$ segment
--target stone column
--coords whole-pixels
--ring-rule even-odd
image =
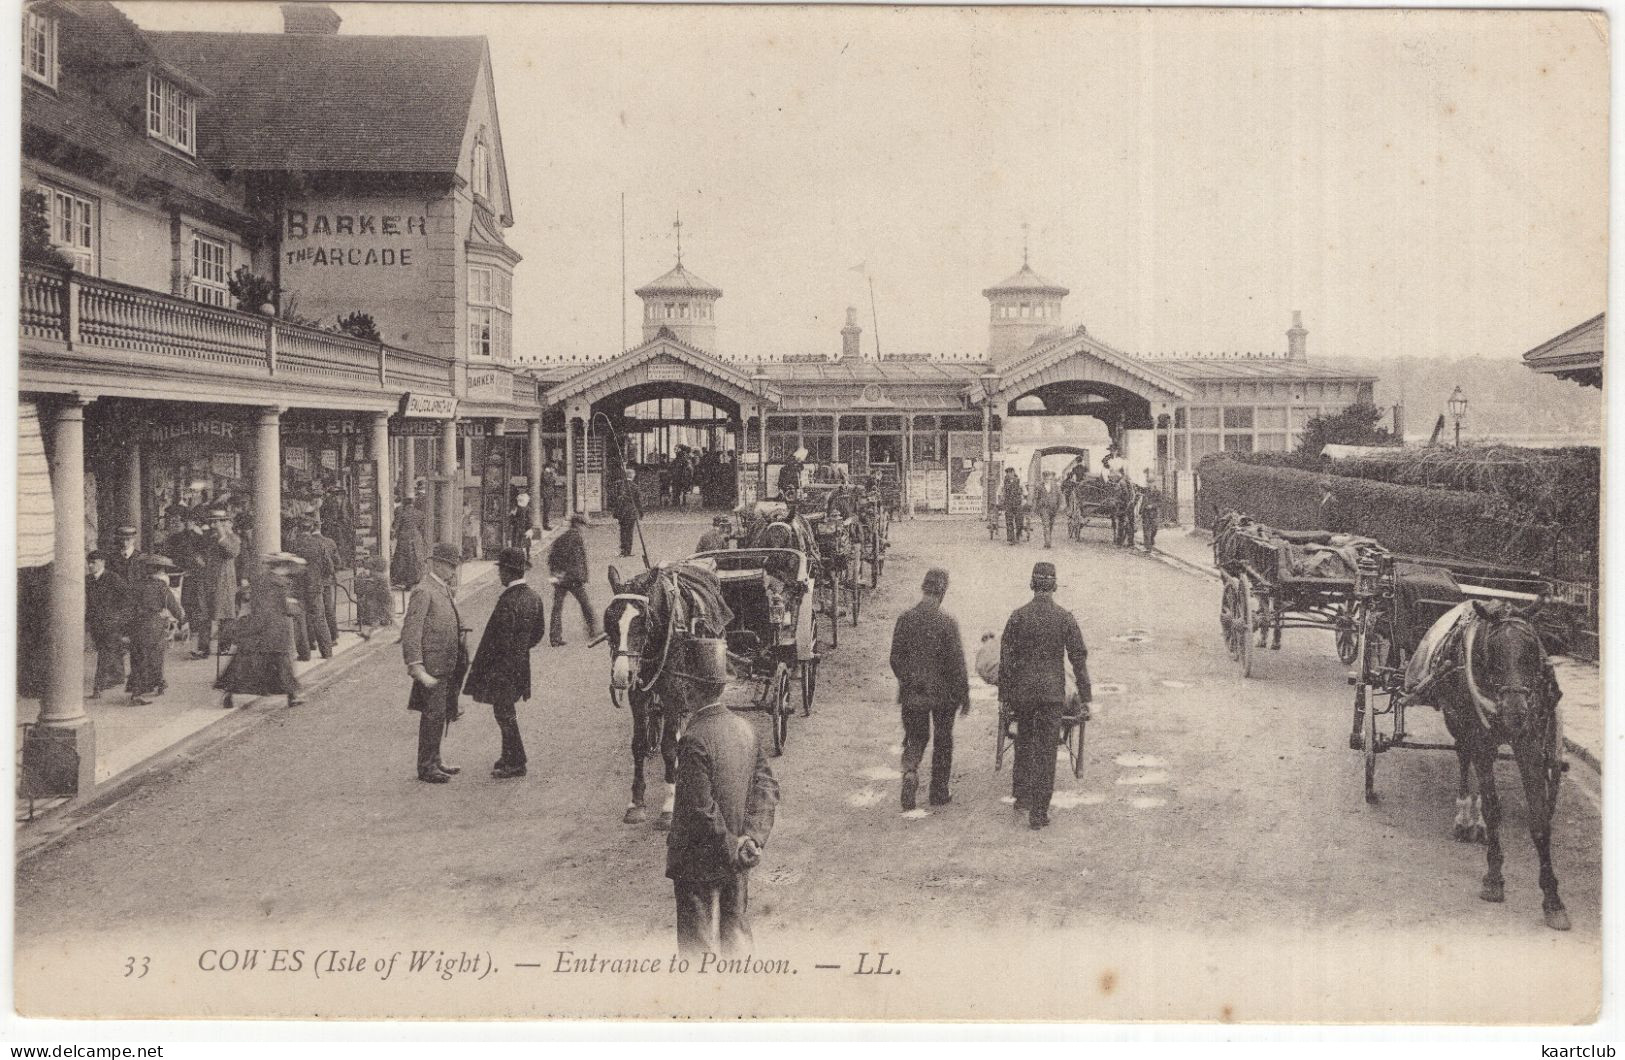
[[[388,561],[392,554],[392,518],[393,498],[388,423],[390,414],[383,412],[373,413],[371,447],[375,466],[378,497],[376,530],[378,542],[378,553]]]
[[[124,521],[137,529],[137,545],[138,549],[144,543],[141,536],[142,520],[142,460],[140,443],[130,442],[126,448],[125,480],[124,485]]]
[[[543,482],[542,470],[543,456],[542,435],[540,418],[530,421],[528,434],[530,491],[532,502],[530,507],[531,523],[533,529],[539,529],[541,525],[541,517]]]
[[[458,444],[457,420],[451,419],[443,422],[441,433],[441,449],[439,462],[442,481],[441,485],[439,541],[453,545],[460,550],[462,546],[462,509],[461,484],[457,466]]]
[[[86,553],[85,544],[84,405],[75,397],[59,407],[53,418],[50,469],[54,510],[54,547],[49,618],[51,652],[49,681],[43,695],[39,721],[47,726],[71,728],[90,724],[83,708],[83,689]]]
[[[411,504],[416,496],[416,484],[415,437],[407,435],[401,439],[402,471],[402,497]]]
[[[281,501],[280,406],[260,409],[257,421],[255,444],[253,523],[255,540],[256,559],[281,550]]]

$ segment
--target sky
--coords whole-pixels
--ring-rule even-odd
[[[675,263],[673,219],[681,213],[684,265],[725,292],[718,306],[719,352],[731,355],[838,353],[846,306],[859,307],[865,347],[897,352],[976,354],[986,351],[988,304],[979,292],[1020,268],[1025,240],[1033,269],[1070,290],[1062,316],[1125,352],[1283,351],[1292,310],[1302,310],[1312,356],[1513,357],[1603,310],[1607,296],[1607,23],[1584,12],[1521,12],[989,8],[548,6],[520,4],[335,4],[346,34],[486,35],[490,44],[514,215],[516,350],[545,357],[603,357],[622,349],[621,196],[625,193],[628,345],[641,341],[637,288]],[[118,1],[118,6],[146,28],[281,31],[275,3]]]

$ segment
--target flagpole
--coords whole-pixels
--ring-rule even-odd
[[[875,340],[877,361],[882,358],[878,331],[878,323],[872,276],[868,276],[866,272],[866,278],[868,282],[871,299],[872,322]]]

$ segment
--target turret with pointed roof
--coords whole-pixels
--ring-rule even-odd
[[[684,266],[680,258],[675,267],[654,281],[636,289],[635,293],[643,302],[643,337],[645,342],[654,338],[662,327],[668,328],[675,337],[697,349],[717,353],[715,303],[723,294],[721,289],[703,280]]]
[[[1069,290],[1040,276],[1029,267],[1024,250],[1024,259],[1020,270],[1000,284],[984,289],[983,294],[990,302],[990,331],[989,356],[996,364],[1027,349],[1044,334],[1060,326],[1061,304]]]

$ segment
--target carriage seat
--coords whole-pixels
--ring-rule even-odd
[[[1473,620],[1473,611],[1470,602],[1462,602],[1450,608],[1436,619],[1421,637],[1406,667],[1404,682],[1405,692],[1414,692],[1429,682],[1436,672],[1450,664],[1457,631],[1467,622]]]
[[[1447,568],[1415,563],[1396,563],[1394,603],[1396,633],[1401,649],[1408,651],[1420,646],[1420,642],[1440,616],[1464,601],[1466,597],[1452,573]]]
[[[1329,531],[1303,531],[1283,530],[1271,528],[1269,533],[1291,544],[1300,545],[1332,545],[1333,533]]]

